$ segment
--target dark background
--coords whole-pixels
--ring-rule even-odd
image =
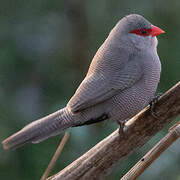
[[[90,62],[96,51],[106,38],[109,32],[119,19],[128,14],[135,13],[141,14],[154,24],[166,31],[166,33],[158,37],[159,41],[158,51],[162,64],[162,69],[161,80],[158,88],[158,92],[164,92],[180,80],[180,1],[162,0],[140,1],[94,0],[89,1],[71,0],[39,0],[19,1],[7,0],[1,2],[0,9],[0,115],[0,140],[2,140],[18,130],[28,123],[64,107],[84,77]],[[40,179],[52,156],[63,134],[36,145],[31,144],[14,151],[4,151],[0,146],[0,175],[1,179],[25,180]],[[106,122],[95,125],[71,129],[71,137],[65,147],[52,173],[53,174],[59,171],[77,158],[118,127],[116,124]],[[169,180],[180,180],[180,150],[179,152],[180,141],[178,140],[155,162],[151,166],[138,180]],[[147,143],[142,148],[138,149],[121,164],[114,169],[112,173],[107,179],[118,179],[133,166],[135,162],[167,133],[167,128],[155,136]]]

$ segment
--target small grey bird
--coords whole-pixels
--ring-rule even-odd
[[[131,14],[121,19],[112,30],[105,41],[98,50],[93,59],[90,65],[87,75],[78,88],[68,103],[67,106],[54,113],[31,123],[16,133],[6,139],[2,143],[4,149],[13,149],[21,146],[27,143],[38,143],[50,137],[57,135],[66,129],[72,127],[86,125],[109,119],[120,124],[129,119],[145,107],[153,98],[160,79],[161,65],[157,52],[157,46],[158,42],[156,36],[164,32],[163,30],[153,25],[143,17],[141,15]]]

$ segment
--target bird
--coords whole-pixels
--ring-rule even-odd
[[[160,79],[161,69],[161,63],[157,51],[158,39],[155,37],[165,32],[158,27],[153,25],[141,15],[135,14],[131,14],[121,18],[110,32],[107,38],[97,51],[91,62],[87,73],[84,79],[80,84],[76,91],[65,107],[51,114],[29,124],[16,133],[5,139],[2,143],[4,149],[15,149],[22,146],[27,143],[31,143],[35,144],[53,136],[55,136],[61,133],[68,128],[92,124],[95,123],[106,120],[117,122],[120,126],[139,112],[150,103],[155,94]]]

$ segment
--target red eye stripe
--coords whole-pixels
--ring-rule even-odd
[[[142,29],[138,29],[130,31],[130,33],[132,33],[142,36],[147,36],[151,35],[152,31],[152,29],[140,28]]]

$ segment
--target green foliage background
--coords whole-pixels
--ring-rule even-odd
[[[71,0],[39,0],[19,1],[6,0],[8,1],[1,1],[0,12],[0,118],[0,141],[18,130],[28,123],[64,107],[77,88],[84,76],[90,62],[95,53],[107,36],[109,32],[119,19],[128,14],[135,13],[141,14],[154,24],[164,29],[167,33],[158,37],[159,41],[158,51],[162,64],[162,71],[161,80],[159,85],[158,92],[163,92],[180,80],[180,1],[162,0],[140,1],[94,0],[89,1]],[[14,151],[4,151],[0,146],[0,175],[1,179],[26,180],[34,179],[39,179],[47,166],[63,134],[36,145],[31,144]],[[53,174],[66,166],[77,158],[117,128],[116,124],[106,122],[98,124],[79,128],[71,129],[71,137],[66,146],[52,173]],[[180,180],[180,153],[179,148],[180,144],[179,139],[138,179],[143,180],[150,180],[154,179],[161,180]],[[106,179],[118,179],[146,152],[161,138],[167,133],[167,128],[154,137],[142,148],[138,149],[113,171]]]

